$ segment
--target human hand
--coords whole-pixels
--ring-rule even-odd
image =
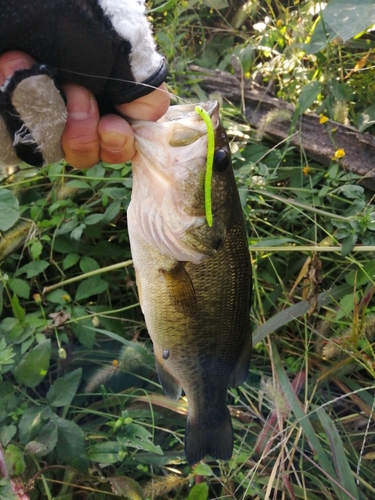
[[[120,163],[130,160],[135,154],[133,130],[127,121],[120,116],[113,114],[100,116],[95,97],[87,90],[80,86],[66,84],[63,88],[67,98],[67,108],[68,114],[67,123],[61,141],[66,161],[75,168],[85,169],[94,165],[100,160],[109,163]],[[131,118],[156,121],[167,111],[169,104],[169,97],[164,83],[159,88],[151,93],[132,102],[116,106],[117,110],[123,115]],[[11,51],[0,56],[0,85],[17,70],[30,68],[34,62],[32,58],[23,52]]]

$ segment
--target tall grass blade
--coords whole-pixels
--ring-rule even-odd
[[[291,306],[272,317],[253,332],[253,343],[256,344],[262,341],[265,337],[279,328],[308,312],[311,306],[310,302],[306,301],[302,301],[292,306]],[[320,293],[317,299],[317,308],[324,306],[322,305],[327,305],[352,291],[352,286],[345,284]]]
[[[323,408],[319,408],[316,412],[322,424],[326,434],[329,440],[335,469],[341,485],[351,494],[353,498],[359,500],[359,494],[354,479],[352,471],[349,465],[341,438],[334,424]]]
[[[331,464],[331,461],[324,450],[314,429],[308,417],[305,413],[300,403],[293,390],[290,382],[282,364],[280,357],[275,346],[272,349],[275,369],[283,392],[289,403],[291,410],[294,414],[303,429],[305,435],[310,444],[311,447],[314,451],[321,469],[325,474],[337,496],[341,500],[346,500],[350,499],[357,500],[357,497],[352,495],[341,487],[339,478],[337,476]]]

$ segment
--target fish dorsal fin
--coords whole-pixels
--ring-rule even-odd
[[[177,262],[173,268],[169,270],[161,270],[166,283],[171,303],[175,306],[176,310],[186,315],[191,316],[197,311],[197,301],[193,283],[187,271],[183,262]]]
[[[178,400],[181,395],[182,389],[179,383],[172,375],[168,370],[164,363],[160,362],[157,358],[155,360],[156,364],[156,368],[159,381],[165,393],[170,399],[174,400]]]
[[[248,374],[251,356],[252,350],[252,335],[250,329],[249,332],[243,343],[241,351],[240,356],[230,377],[229,384],[230,387],[237,387],[243,383],[246,379]]]

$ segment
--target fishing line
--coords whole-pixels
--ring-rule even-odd
[[[164,93],[168,94],[170,98],[181,101],[185,103],[191,103],[188,99],[177,96],[173,93],[167,90],[160,89],[160,88],[153,85],[135,81],[124,79],[111,77],[103,76],[92,74],[71,70],[57,67],[56,69],[60,71],[78,75],[85,76],[92,78],[103,79],[107,80],[120,82],[133,84],[154,89]]]
[[[205,213],[208,226],[212,227],[213,222],[212,209],[212,204],[211,187],[213,166],[214,148],[215,144],[214,137],[214,130],[212,122],[209,114],[200,106],[196,106],[195,110],[198,114],[203,120],[206,126],[207,130],[207,135],[208,143],[206,165],[204,192]]]

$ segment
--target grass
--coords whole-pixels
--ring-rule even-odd
[[[60,163],[38,171],[24,165],[3,179],[1,188],[13,194],[6,203],[19,200],[21,218],[3,234],[0,244],[1,268],[0,381],[0,440],[12,478],[31,498],[69,500],[73,498],[188,499],[371,499],[375,497],[374,464],[375,427],[374,282],[374,194],[361,186],[361,179],[341,169],[339,158],[326,168],[305,158],[304,152],[267,142],[245,123],[239,106],[223,101],[222,118],[231,140],[234,166],[248,229],[254,280],[253,319],[255,347],[247,383],[227,393],[235,432],[235,452],[228,463],[207,460],[193,468],[186,465],[182,447],[187,407],[185,399],[175,402],[164,397],[155,374],[152,349],[139,308],[126,229],[126,212],[131,190],[131,171],[129,165],[98,165],[83,174]],[[245,77],[262,79],[279,97],[296,104],[305,85],[315,80],[320,87],[309,109],[357,126],[375,100],[371,65],[375,39],[370,31],[342,45],[329,42],[317,52],[309,54],[306,45],[317,22],[315,1],[183,2],[150,2],[156,38],[170,65],[169,88],[173,93],[195,101],[207,98],[187,66],[192,62],[229,71],[239,65]],[[0,497],[14,500],[9,479],[0,481]],[[367,57],[361,71],[354,68]]]

